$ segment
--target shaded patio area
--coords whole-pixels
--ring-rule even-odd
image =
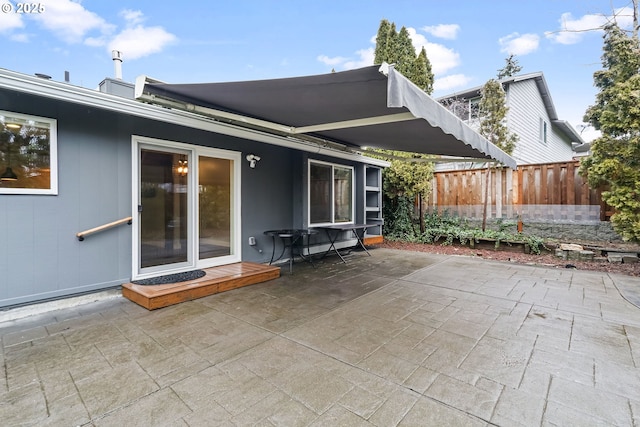
[[[371,250],[371,258],[355,252],[345,264],[330,256],[314,268],[306,263],[295,264],[294,272],[270,281],[151,311],[121,297],[0,323],[2,345],[0,379],[0,417],[5,425],[162,425],[185,426],[220,425],[302,426],[549,425],[640,425],[640,309],[627,301],[619,291],[634,293],[640,286],[640,278],[564,269],[555,269],[488,261],[480,259],[381,249]]]

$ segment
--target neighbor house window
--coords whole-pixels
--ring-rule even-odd
[[[480,116],[480,102],[481,98],[480,97],[476,97],[469,100],[469,117],[468,121],[470,124],[479,122]]]
[[[353,222],[354,214],[354,190],[353,179],[354,173],[352,167],[314,161],[309,163],[309,221],[311,225],[315,225]]]
[[[8,112],[0,111],[0,194],[57,194],[57,125],[56,120]]]
[[[546,121],[542,118],[540,118],[540,120],[539,139],[541,143],[546,144],[547,142],[547,125]]]

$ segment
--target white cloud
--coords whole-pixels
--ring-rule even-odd
[[[137,59],[143,57],[162,51],[166,46],[174,42],[178,38],[160,26],[146,27],[141,23],[145,21],[143,13],[138,10],[125,9],[118,14],[125,20],[126,28],[113,37],[107,44],[109,51],[116,50],[121,51],[124,59],[129,60]]]
[[[30,35],[25,33],[20,33],[16,34],[12,34],[10,37],[11,40],[17,42],[24,43],[28,43],[30,40]]]
[[[67,43],[78,43],[82,42],[87,33],[98,30],[102,33],[108,33],[113,30],[113,25],[109,24],[102,18],[96,14],[85,9],[79,2],[68,0],[48,0],[46,3],[46,13],[29,15],[34,19],[43,27],[48,30]]]
[[[460,65],[460,58],[458,53],[451,49],[441,44],[433,43],[429,42],[424,35],[420,34],[412,27],[408,27],[407,30],[417,54],[424,46],[428,58],[431,64],[434,75],[438,75],[446,72]]]
[[[630,7],[625,7],[614,10],[614,15],[608,18],[610,21],[614,21],[622,28],[626,28],[631,29],[633,25],[633,9]]]
[[[421,29],[435,37],[453,40],[456,39],[458,31],[460,30],[460,26],[456,24],[442,24],[434,26],[426,26]]]
[[[129,25],[134,25],[141,24],[145,19],[142,12],[138,10],[125,9],[120,12],[119,15],[122,16]]]
[[[601,137],[601,132],[597,130],[594,129],[594,128],[583,123],[582,122],[580,126],[579,124],[576,128],[582,139],[586,142],[590,142],[597,138]],[[587,126],[581,129],[581,125]]]
[[[339,56],[333,57],[329,57],[325,55],[318,55],[317,60],[327,65],[333,66],[338,65],[340,65],[348,61],[348,58],[343,57]]]
[[[442,74],[460,65],[460,59],[459,54],[443,45],[429,42],[424,35],[420,34],[413,27],[406,27],[417,55],[424,45],[428,58],[431,63],[434,75]],[[356,51],[357,59],[338,56],[332,57],[325,55],[318,55],[317,60],[325,64],[342,69],[353,69],[373,65],[374,60],[375,46],[367,48]],[[371,44],[375,45],[375,36],[370,39]]]
[[[622,28],[631,28],[633,24],[633,10],[629,7],[619,8],[614,10],[612,15],[608,16],[601,14],[588,14],[578,18],[574,18],[571,13],[563,13],[559,20],[560,26],[558,30],[554,31],[545,32],[546,37],[558,43],[568,45],[579,43],[588,34],[595,32],[600,32],[605,25],[610,22],[616,22]]]
[[[374,64],[374,49],[372,46],[371,48],[363,49],[357,51],[358,59],[345,62],[344,69],[354,69],[372,65]]]
[[[571,13],[562,13],[560,20],[559,18],[560,26],[559,30],[545,33],[546,37],[558,43],[568,45],[575,44],[581,41],[584,36],[588,31],[600,29],[607,22],[607,18],[603,15],[597,15],[593,14],[585,15],[577,19],[574,19]]]
[[[144,15],[140,10],[124,9],[118,15],[124,19],[124,29],[116,34],[116,26],[106,21],[95,13],[85,9],[80,0],[47,0],[45,13],[31,14],[26,18],[35,21],[43,28],[68,44],[82,43],[91,47],[108,47],[109,51],[116,49],[122,51],[125,58],[130,60],[139,58],[162,51],[166,46],[176,40],[176,36],[170,33],[160,26],[151,26],[147,27],[142,24],[145,19]],[[8,32],[25,26],[23,14],[0,14],[0,32]],[[11,34],[12,40],[24,42],[29,41],[29,34]]]
[[[128,60],[137,59],[155,53],[162,51],[164,47],[176,40],[176,36],[168,32],[163,28],[158,26],[154,27],[144,27],[140,25],[134,27],[125,29],[114,37],[108,44],[108,50],[118,50],[122,52],[124,59]]]
[[[434,82],[434,92],[439,91],[450,91],[457,88],[466,88],[472,79],[464,74],[453,74],[440,78],[436,78]]]
[[[374,47],[362,49],[355,52],[357,56],[356,58],[343,57],[341,56],[330,57],[326,55],[319,55],[316,59],[326,65],[343,70],[348,70],[373,65],[374,61]]]
[[[536,34],[525,34],[521,35],[516,32],[499,39],[499,43],[502,47],[500,51],[508,54],[519,55],[525,55],[537,50],[539,46],[539,36]]]
[[[0,13],[0,33],[8,33],[15,29],[24,28],[24,23],[22,19],[22,15],[17,13]]]

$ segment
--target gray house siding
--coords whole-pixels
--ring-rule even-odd
[[[0,306],[111,287],[120,283],[131,274],[131,233],[126,227],[112,230],[108,233],[97,235],[90,241],[80,243],[74,236],[77,232],[130,215],[131,183],[130,137],[122,138],[122,124],[117,115],[26,95],[3,91],[0,97],[0,109],[58,119],[58,152],[59,188],[57,196],[28,195],[0,195],[0,240],[7,243],[0,248]]]
[[[507,125],[510,131],[519,135],[519,139],[512,156],[521,164],[545,163],[572,160],[573,153],[570,141],[553,126],[534,79],[530,79],[512,83],[508,86],[507,103],[509,110],[507,116]],[[547,124],[547,139],[545,143],[541,137],[540,124],[540,118]]]
[[[241,152],[241,205],[242,231],[241,257],[243,261],[268,262],[271,255],[271,239],[262,234],[265,229],[302,227],[306,225],[307,160],[311,158],[355,166],[356,188],[361,187],[363,164],[302,152],[297,150],[219,134],[8,90],[0,88],[0,110],[56,119],[58,127],[58,195],[0,195],[0,278],[0,307],[14,305],[114,287],[132,279],[132,227],[124,225],[88,237],[81,243],[75,236],[78,232],[123,218],[137,215],[132,211],[132,135],[154,138]],[[243,156],[251,152],[262,158],[255,169],[250,168]],[[248,246],[249,236],[256,237],[257,246]],[[358,221],[362,220],[362,206],[358,206]]]
[[[502,85],[506,92],[506,104],[508,108],[506,123],[509,131],[519,137],[512,155],[518,165],[560,162],[572,160],[577,154],[574,150],[573,143],[584,143],[580,137],[566,121],[559,120],[555,111],[547,85],[542,73],[532,73],[521,76],[514,76],[501,80]],[[441,101],[454,99],[460,101],[480,100],[482,87],[477,87],[440,98]],[[436,163],[436,171],[443,171],[485,167],[486,162],[460,162],[458,163]],[[469,111],[461,109],[462,115],[466,114],[465,119],[470,126],[477,131],[480,123],[478,118],[468,120]],[[546,125],[547,133],[546,144],[541,133],[541,119]]]

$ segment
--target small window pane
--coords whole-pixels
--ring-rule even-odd
[[[55,180],[55,121],[4,112],[0,112],[0,193],[11,194],[9,193],[55,194],[56,189]]]
[[[345,168],[335,167],[334,174],[334,188],[335,218],[335,222],[348,222],[352,221],[352,173],[351,169]]]
[[[331,197],[332,167],[329,165],[325,165],[312,163],[310,166],[310,223],[323,223],[332,222],[331,207]]]

